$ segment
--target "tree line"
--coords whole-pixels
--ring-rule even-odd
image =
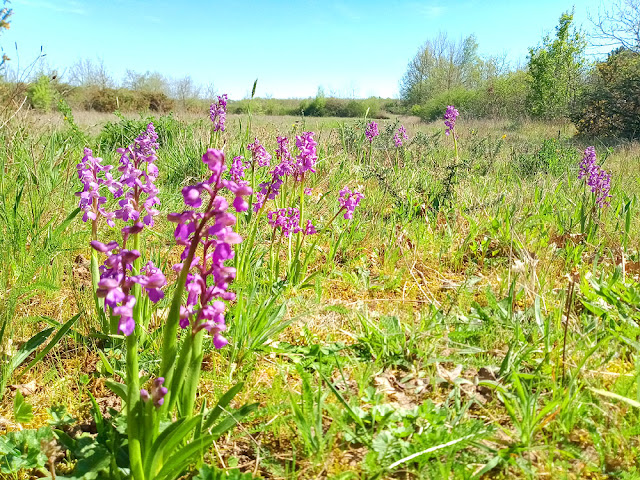
[[[454,104],[469,117],[531,117],[545,119],[569,118],[574,122],[579,132],[593,135],[638,138],[640,132],[640,0],[611,0],[599,13],[597,18],[592,18],[593,30],[587,35],[574,25],[573,12],[565,12],[560,16],[554,34],[545,36],[539,44],[529,49],[526,66],[510,69],[502,57],[481,57],[475,36],[471,35],[459,41],[453,40],[443,33],[426,42],[411,60],[400,83],[400,95],[406,110],[426,120],[433,120],[442,116],[447,105]],[[592,45],[613,47],[605,60],[590,62],[586,53],[589,39]]]

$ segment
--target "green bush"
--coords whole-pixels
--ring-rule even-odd
[[[109,88],[99,88],[94,86],[88,87],[77,87],[73,88],[67,85],[61,85],[59,88],[63,91],[70,91],[65,97],[71,107],[76,109],[91,110],[102,112],[111,113],[115,111],[128,112],[135,112],[146,111],[164,113],[171,111],[174,107],[174,101],[165,94],[160,92],[137,91],[124,88],[115,89]]]
[[[234,114],[247,114],[250,109],[253,114],[276,115],[293,115],[295,116],[300,114],[299,101],[294,99],[269,99],[257,98],[235,101],[230,101],[228,105],[228,112]]]
[[[149,111],[164,113],[173,110],[174,106],[174,101],[162,92],[141,92],[140,94],[145,104]]]
[[[458,110],[466,117],[474,117],[478,107],[480,96],[478,90],[470,90],[460,87],[438,94],[422,105],[412,107],[412,113],[418,116],[425,121],[433,121],[437,119],[442,118],[448,105],[455,105]]]
[[[487,116],[496,118],[508,118],[521,117],[526,116],[528,84],[528,74],[524,71],[520,70],[494,79],[485,87],[479,97],[477,104],[478,111],[475,112],[477,116]]]
[[[344,99],[333,97],[319,96],[311,100],[303,100],[300,104],[300,111],[306,116],[337,117],[363,117],[368,109],[368,118],[387,118],[383,111],[383,104],[389,100],[372,97],[365,99]]]
[[[27,93],[28,99],[32,107],[40,111],[49,112],[51,110],[56,98],[56,92],[51,83],[50,78],[46,75],[41,75],[36,82],[29,86]]]
[[[581,99],[579,106],[571,117],[574,122],[579,133],[583,134],[606,137],[615,137],[629,139],[640,139],[640,54],[622,49],[618,49],[610,54],[606,61],[597,64],[596,70],[588,89]]]
[[[319,96],[314,99],[310,101],[305,99],[301,104],[300,108],[302,112],[305,116],[315,116],[319,117],[323,116],[327,116],[326,105],[326,100],[324,96]]]
[[[510,165],[517,175],[521,177],[526,177],[535,175],[540,173],[547,174],[560,175],[568,169],[578,165],[580,158],[580,154],[573,146],[564,144],[553,138],[543,140],[542,145],[527,145],[517,148],[512,148]]]
[[[158,142],[161,148],[174,144],[180,131],[184,130],[185,125],[170,115],[159,117],[146,117],[138,119],[128,119],[116,112],[120,119],[115,122],[108,122],[102,129],[98,137],[98,141],[101,151],[105,152],[114,150],[117,148],[124,147],[132,143],[135,138],[145,131],[148,124],[152,122],[158,136]]]

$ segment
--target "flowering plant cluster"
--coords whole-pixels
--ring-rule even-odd
[[[397,131],[394,135],[393,138],[395,146],[398,148],[402,146],[404,141],[408,139],[408,135],[406,129],[403,125],[400,125]]]
[[[204,353],[203,342],[209,335],[215,348],[220,349],[229,343],[225,336],[227,303],[237,299],[230,287],[240,272],[249,271],[256,252],[252,250],[259,220],[267,200],[274,200],[274,206],[267,214],[268,223],[273,229],[270,258],[274,280],[279,278],[279,249],[283,239],[288,239],[287,285],[306,285],[315,273],[304,277],[315,248],[318,230],[312,220],[304,218],[305,197],[312,193],[305,183],[317,167],[318,155],[314,131],[295,136],[295,148],[290,151],[288,137],[277,137],[276,164],[271,166],[272,157],[256,138],[246,149],[252,153],[250,162],[237,155],[227,167],[224,150],[209,148],[201,158],[208,169],[208,178],[181,189],[185,210],[167,214],[167,220],[175,225],[173,234],[175,242],[182,247],[179,263],[173,266],[178,275],[170,307],[162,328],[162,344],[159,373],[142,381],[138,361],[140,341],[144,341],[153,305],[163,299],[167,279],[161,269],[146,258],[140,246],[145,231],[154,226],[160,202],[156,182],[159,172],[156,165],[158,141],[153,125],[149,125],[128,147],[117,150],[120,155],[117,181],[111,174],[113,167],[104,164],[87,149],[77,171],[84,187],[78,194],[85,221],[92,220],[92,271],[95,257],[94,290],[97,310],[109,313],[107,336],[126,345],[126,386],[116,388],[125,401],[130,470],[132,479],[175,478],[185,471],[183,463],[193,457],[181,456],[179,449],[202,453],[215,439],[210,430],[221,412],[204,408],[200,414],[193,413]],[[324,227],[325,231],[340,214],[349,221],[364,195],[346,187],[338,195],[339,210]],[[102,215],[111,227],[122,221],[121,240],[104,243],[97,239],[97,220]],[[211,110],[215,131],[224,131],[226,98],[223,94]],[[245,242],[235,230],[237,215],[246,212],[242,219],[250,224],[249,242]],[[173,428],[183,436],[175,442],[163,442],[161,428]],[[107,212],[105,190],[109,190],[118,204],[114,212]],[[266,177],[254,194],[255,167],[266,169],[258,173]],[[220,400],[223,410],[240,386],[235,386]],[[302,251],[304,238],[316,236],[305,255]],[[179,417],[172,426],[161,427],[177,413]],[[277,230],[281,233],[275,257],[273,250]],[[219,425],[221,431],[234,425],[228,419]],[[100,267],[97,261],[98,252],[106,257]],[[236,420],[250,411],[234,412]],[[252,179],[244,179],[250,166]],[[167,445],[175,451],[159,451]]]
[[[249,206],[245,198],[253,193],[247,182],[243,180],[245,166],[240,156],[233,160],[229,179],[222,178],[226,170],[224,152],[210,148],[203,156],[203,162],[209,167],[210,177],[204,181],[183,188],[182,195],[187,209],[180,213],[170,213],[166,218],[176,224],[174,234],[175,242],[183,247],[181,262],[173,267],[179,274],[172,303],[164,326],[160,373],[147,388],[141,388],[138,364],[138,340],[144,337],[151,311],[140,306],[161,301],[167,280],[163,272],[150,261],[142,265],[141,235],[146,228],[153,226],[159,202],[155,182],[159,172],[155,164],[158,145],[153,125],[149,124],[146,130],[127,148],[120,149],[119,180],[114,180],[110,174],[111,166],[105,166],[87,149],[77,171],[84,187],[78,194],[87,219],[93,220],[92,251],[106,254],[106,259],[93,276],[95,296],[103,301],[95,306],[108,310],[115,324],[108,333],[122,333],[126,338],[126,405],[131,478],[142,480],[155,478],[174,468],[179,472],[184,471],[184,464],[173,464],[169,452],[158,452],[155,442],[158,438],[161,421],[171,418],[178,402],[180,415],[189,419],[193,414],[202,361],[204,332],[209,332],[217,349],[229,343],[222,334],[226,329],[225,317],[226,301],[235,300],[235,293],[228,289],[236,276],[236,269],[225,264],[234,258],[234,246],[242,242],[242,238],[232,229],[237,221],[224,194],[235,198],[231,204],[237,213],[247,211]],[[104,216],[111,227],[118,219],[126,224],[121,228],[122,242],[103,243],[97,240],[96,221],[99,215]],[[205,449],[210,445],[212,437],[189,430],[178,443],[189,448]],[[104,208],[107,199],[100,192],[102,187],[108,188],[119,202],[116,212],[107,212]],[[178,328],[189,330],[186,335],[178,336]],[[176,478],[168,474],[162,478]]]
[[[245,175],[245,170],[249,167],[248,163],[244,162],[244,156],[235,156],[231,164],[229,175],[232,180],[237,183],[246,182],[244,179]]]
[[[271,274],[274,282],[278,279],[280,262],[279,255],[283,239],[288,239],[287,258],[287,284],[296,286],[302,277],[313,254],[317,240],[307,249],[302,249],[305,238],[316,235],[319,231],[316,222],[304,217],[306,199],[313,191],[307,185],[310,175],[317,172],[318,150],[314,132],[305,132],[295,137],[295,147],[291,149],[289,137],[279,135],[276,140],[277,145],[272,157],[256,137],[246,148],[252,153],[252,160],[244,163],[240,157],[235,158],[228,176],[241,187],[250,186],[254,193],[251,199],[252,214],[244,217],[250,224],[247,240],[240,249],[235,264],[246,268],[238,268],[241,275],[250,264],[251,259],[258,255],[254,249],[259,220],[264,212],[272,231],[269,252]],[[321,230],[326,230],[341,212],[346,220],[353,218],[353,211],[364,196],[360,193],[345,189],[340,198],[340,208],[336,214]],[[245,169],[251,166],[251,182],[245,181]],[[256,170],[265,167],[271,168],[263,173]],[[271,199],[273,203],[272,208],[265,208]],[[256,174],[263,176],[256,181]]]
[[[298,233],[303,230],[300,227],[300,212],[298,208],[290,207],[288,208],[283,208],[268,212],[267,216],[269,225],[275,230],[279,228],[284,236],[288,238],[291,233]]]
[[[276,158],[279,162],[269,173],[268,179],[258,185],[258,190],[253,207],[254,212],[260,211],[267,200],[273,200],[280,194],[281,188],[287,177],[291,177],[298,182],[303,183],[307,172],[316,173],[315,167],[318,158],[317,151],[317,143],[314,138],[314,132],[306,132],[296,137],[296,146],[298,150],[298,155],[294,158],[288,148],[289,140],[287,137],[277,137],[278,146],[275,152]]]
[[[118,331],[127,336],[131,335],[135,328],[133,309],[138,299],[132,293],[132,287],[136,284],[142,286],[150,301],[156,303],[165,296],[161,289],[168,283],[163,273],[150,261],[142,268],[139,275],[132,275],[134,262],[140,258],[141,254],[137,249],[126,249],[126,240],[133,230],[135,235],[142,229],[139,223],[135,228],[123,227],[123,247],[119,248],[118,242],[113,241],[106,244],[92,240],[91,245],[96,251],[107,254],[107,258],[100,268],[100,279],[98,283],[96,292],[97,296],[104,299],[105,306],[111,309],[112,316],[118,318]]]
[[[255,164],[260,167],[270,166],[271,155],[268,153],[263,145],[262,146],[256,137],[253,143],[249,144],[247,148],[252,154],[252,159]]]
[[[379,135],[378,125],[375,121],[371,121],[367,126],[365,130],[365,135],[367,139],[370,143],[374,140],[373,139]]]
[[[268,212],[267,216],[269,225],[274,229],[280,229],[284,237],[289,237],[291,233],[296,233],[303,232],[305,236],[317,234],[317,231],[311,220],[308,220],[305,228],[303,229],[300,224],[300,209],[293,207],[287,207]]]
[[[126,221],[132,220],[137,222],[144,213],[143,219],[144,225],[153,226],[154,218],[159,212],[154,207],[160,203],[157,197],[158,190],[154,183],[157,177],[158,170],[155,164],[158,136],[155,131],[153,124],[149,123],[145,132],[138,136],[130,146],[116,150],[121,156],[118,170],[121,175],[119,180],[115,180],[110,172],[113,167],[109,165],[102,165],[102,159],[94,157],[92,150],[85,148],[83,160],[77,166],[78,174],[83,186],[83,190],[75,194],[80,197],[80,207],[84,212],[83,221],[91,220],[96,223],[99,215],[103,216],[109,226],[115,227],[114,217]],[[102,186],[106,187],[116,199],[121,198],[118,209],[114,212],[105,211],[104,205],[108,199],[99,192]],[[94,224],[93,235],[95,241],[96,224]]]
[[[454,131],[456,121],[459,115],[458,111],[453,105],[448,106],[444,115],[444,121],[446,128],[445,132],[447,136]]]
[[[225,132],[225,127],[227,108],[227,104],[228,98],[227,94],[224,94],[220,96],[219,95],[216,103],[211,104],[210,109],[210,118],[214,125],[213,129],[215,133],[219,131]]]
[[[351,191],[348,187],[344,187],[339,193],[339,203],[341,207],[341,211],[345,211],[344,216],[345,219],[352,219],[355,208],[359,205],[360,201],[364,198],[363,194],[357,191]]]
[[[232,230],[236,222],[235,216],[228,211],[229,205],[226,199],[220,195],[224,189],[235,195],[233,205],[236,211],[247,211],[248,205],[244,197],[251,195],[252,191],[248,185],[221,178],[225,168],[225,154],[219,150],[209,149],[203,156],[203,161],[212,173],[208,180],[192,186],[184,187],[182,191],[185,205],[194,209],[168,215],[168,220],[177,224],[174,234],[177,244],[185,246],[180,259],[184,261],[174,266],[177,271],[187,271],[185,287],[188,293],[186,305],[180,307],[180,327],[184,329],[190,326],[194,333],[204,329],[213,336],[215,348],[222,348],[228,342],[221,334],[226,328],[224,316],[225,304],[220,300],[235,300],[235,294],[227,290],[236,275],[236,268],[225,266],[225,262],[232,259],[234,255],[232,246],[241,243],[242,238]],[[204,210],[199,212],[195,210],[203,205],[202,194],[206,192],[208,196]],[[195,256],[199,247],[202,251],[202,256]]]
[[[126,222],[130,220],[138,221],[142,214],[146,213],[143,218],[144,225],[154,226],[154,218],[160,212],[154,207],[160,203],[157,196],[158,190],[154,183],[158,174],[158,167],[153,163],[157,160],[156,151],[159,147],[157,134],[152,123],[149,123],[145,132],[136,138],[133,143],[126,148],[116,150],[121,156],[118,171],[122,174],[118,184],[119,189],[114,193],[115,199],[124,196],[119,202],[120,208],[115,211],[115,217]]]
[[[609,205],[611,196],[610,193],[610,174],[603,169],[597,164],[595,148],[591,146],[585,149],[583,157],[580,164],[578,179],[585,179],[586,185],[590,187],[591,191],[595,196],[596,205],[601,208],[605,205]]]
[[[100,193],[101,186],[106,185],[113,194],[120,189],[109,172],[114,167],[110,165],[102,165],[102,159],[98,157],[93,157],[93,153],[91,149],[85,147],[83,160],[77,165],[78,176],[83,186],[83,190],[74,194],[80,198],[79,207],[84,213],[82,219],[85,223],[89,220],[96,222],[99,215],[103,216],[106,220],[109,226],[114,227],[114,213],[106,211],[103,206],[108,199]]]
[[[153,226],[155,216],[160,212],[154,207],[160,203],[157,196],[158,190],[155,184],[159,168],[153,163],[157,160],[158,137],[151,122],[144,131],[130,146],[116,150],[121,156],[118,170],[121,174],[119,180],[115,180],[110,172],[113,167],[102,165],[100,158],[94,158],[91,149],[85,149],[85,155],[77,168],[84,189],[76,194],[80,197],[80,206],[85,212],[84,221],[92,219],[92,240],[91,245],[95,251],[106,254],[107,258],[102,266],[97,268],[96,256],[92,252],[92,268],[97,270],[93,275],[94,280],[99,276],[95,289],[96,296],[104,301],[99,305],[110,309],[112,318],[117,319],[117,326],[111,333],[118,331],[125,335],[131,335],[135,327],[133,316],[133,309],[137,300],[131,291],[134,284],[140,285],[154,304],[164,296],[160,289],[166,285],[166,280],[161,271],[150,262],[138,272],[133,273],[133,265],[141,256],[135,245],[131,250],[126,248],[127,241],[132,234],[136,237],[147,226]],[[104,217],[109,226],[114,227],[116,218],[133,224],[122,227],[122,247],[115,241],[104,244],[97,240],[97,222],[98,214]],[[103,206],[107,199],[100,194],[100,186],[106,186],[115,199],[119,199],[119,208],[112,212],[107,211]]]

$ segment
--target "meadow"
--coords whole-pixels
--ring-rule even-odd
[[[63,106],[61,114],[21,113],[0,128],[0,444],[0,478],[41,478],[349,479],[640,478],[640,221],[640,147],[635,143],[579,138],[571,122],[455,119],[425,123],[412,116],[386,119],[227,115],[224,131],[219,128],[221,112],[160,116],[73,113]]]

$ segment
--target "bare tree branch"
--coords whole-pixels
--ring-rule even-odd
[[[592,45],[597,46],[615,47],[619,46],[632,51],[640,53],[640,0],[608,0],[602,4],[598,10],[597,19],[589,14],[589,19],[596,29],[590,36]]]

